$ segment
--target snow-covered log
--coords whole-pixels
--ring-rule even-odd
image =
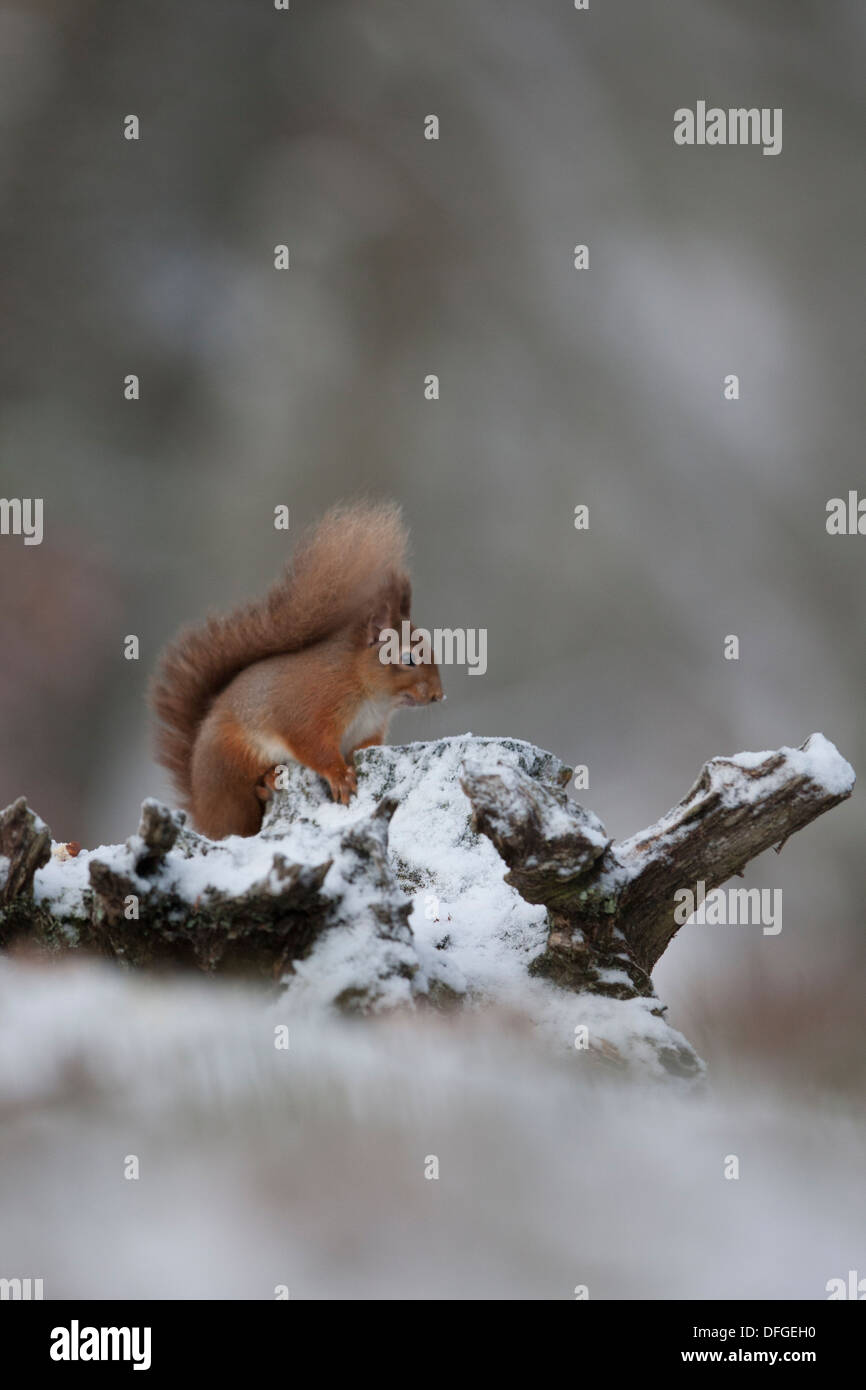
[[[399,747],[370,748],[356,755],[359,791],[349,808],[332,804],[323,783],[308,768],[292,768],[289,789],[275,794],[258,837],[211,842],[186,827],[183,814],[146,800],[137,833],[124,844],[88,850],[51,844],[48,830],[22,799],[0,814],[0,945],[97,952],[131,966],[191,965],[207,973],[251,977],[283,990],[290,1011],[367,1013],[402,1007],[493,1005],[525,1018],[567,1048],[583,1030],[595,1055],[616,1064],[639,1059],[656,1069],[694,1077],[702,1065],[684,1038],[667,1024],[649,974],[676,930],[674,893],[699,879],[713,889],[758,855],[851,794],[854,772],[828,741],[816,733],[799,749],[712,759],[682,802],[653,826],[627,841],[613,843],[598,818],[569,797],[571,770],[552,755],[520,741],[467,736]]]

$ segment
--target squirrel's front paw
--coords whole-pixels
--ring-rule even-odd
[[[357,776],[354,768],[348,767],[338,773],[327,778],[334,801],[347,806],[353,794],[357,791]]]
[[[254,789],[257,797],[264,803],[268,802],[272,797],[276,788],[275,781],[278,767],[274,766],[260,778]]]

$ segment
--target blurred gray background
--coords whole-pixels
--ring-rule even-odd
[[[134,829],[141,798],[169,791],[151,756],[145,689],[161,645],[181,623],[261,590],[280,567],[293,536],[273,530],[273,507],[289,504],[294,532],[339,498],[361,493],[399,498],[413,530],[416,622],[489,629],[489,668],[484,678],[446,671],[447,705],[395,720],[392,741],[464,732],[521,736],[591,769],[586,800],[618,838],[653,820],[684,793],[709,755],[798,743],[820,728],[862,772],[866,538],[826,535],[826,499],[866,485],[864,476],[862,74],[866,13],[857,3],[786,0],[626,0],[577,13],[568,0],[294,0],[287,15],[263,1],[9,0],[0,6],[0,189],[2,193],[2,495],[45,498],[45,543],[1,539],[0,803],[25,793],[61,840],[117,841]],[[686,927],[658,973],[673,1019],[709,1058],[761,1049],[824,1081],[862,1076],[863,815],[856,797],[749,870],[747,884],[784,890],[784,931],[773,939],[754,928]],[[675,147],[673,111],[697,103],[784,108],[783,149]],[[740,662],[722,659],[725,634],[741,637]],[[291,271],[273,270],[273,246],[290,246]],[[123,637],[141,637],[141,661],[123,660]],[[590,506],[590,532],[573,530],[575,504]],[[741,400],[722,398],[726,373],[740,375]],[[590,269],[573,269],[574,244],[590,245]],[[141,400],[124,400],[124,376],[140,375]],[[424,400],[426,374],[441,377],[441,400]],[[141,119],[139,142],[122,138],[127,113]],[[439,142],[422,138],[428,113],[442,122]]]

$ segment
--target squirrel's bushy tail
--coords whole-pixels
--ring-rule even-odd
[[[157,738],[157,758],[170,772],[179,793],[186,799],[190,790],[190,764],[197,731],[213,699],[242,670],[260,659],[303,649],[330,636],[358,619],[391,577],[407,585],[406,565],[407,533],[397,504],[361,504],[333,508],[301,541],[285,571],[262,599],[250,601],[224,616],[211,616],[203,624],[185,628],[163,653],[150,692],[151,704],[160,722]]]

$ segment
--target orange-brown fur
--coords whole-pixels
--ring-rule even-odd
[[[347,802],[357,785],[351,757],[356,749],[383,741],[392,711],[402,704],[423,704],[443,698],[436,664],[394,665],[379,661],[380,629],[397,628],[410,613],[411,587],[406,567],[406,533],[397,507],[361,504],[329,513],[298,549],[292,564],[263,599],[184,631],[163,655],[151,695],[161,725],[157,750],[200,831],[212,837],[254,834],[261,827],[262,805],[273,789],[273,767],[292,758],[318,771],[328,782],[335,800]]]

